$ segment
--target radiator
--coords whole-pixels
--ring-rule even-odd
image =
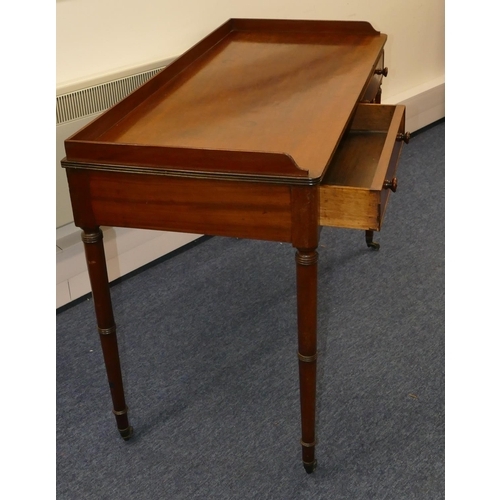
[[[58,125],[69,121],[76,120],[97,113],[102,112],[118,102],[164,68],[158,68],[98,85],[57,96],[57,103],[56,116]]]

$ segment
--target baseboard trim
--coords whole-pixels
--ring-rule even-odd
[[[401,104],[406,106],[406,130],[412,132],[419,130],[445,117],[445,81],[444,76],[436,79],[402,93],[392,96],[387,99],[383,99],[383,104]]]
[[[176,250],[201,237],[203,235],[193,234],[119,228],[103,227],[104,244],[106,255],[109,282],[113,282],[165,255]],[[56,308],[60,308],[82,297],[91,291],[86,265],[83,246],[80,236],[81,231],[71,223],[57,230],[56,240]]]

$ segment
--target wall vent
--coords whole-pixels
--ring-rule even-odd
[[[119,79],[61,95],[56,97],[56,114],[57,124],[59,124],[78,119],[96,113],[106,110],[121,100],[164,68],[164,67],[154,69]]]

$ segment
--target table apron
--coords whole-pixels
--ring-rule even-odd
[[[73,169],[66,169],[76,225],[82,228],[91,228],[99,226],[112,226],[171,231],[287,242],[292,242],[292,200],[296,197],[291,194],[295,188],[288,185],[186,178]],[[315,186],[302,188],[315,190]]]

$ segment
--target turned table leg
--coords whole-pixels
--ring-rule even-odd
[[[301,416],[302,434],[301,440],[303,465],[308,474],[316,469],[315,448],[316,443],[315,432],[316,389],[317,329],[317,270],[318,254],[316,249],[297,249],[296,256],[297,290],[298,340],[298,348]]]
[[[84,229],[82,235],[93,297],[97,324],[113,405],[113,412],[115,416],[118,429],[123,439],[129,440],[133,433],[133,428],[129,425],[125,400],[116,334],[116,328],[112,308],[102,234],[100,227],[89,230]]]

